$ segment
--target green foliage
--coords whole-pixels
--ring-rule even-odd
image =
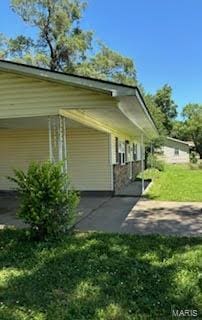
[[[177,107],[175,103],[172,98],[172,88],[168,85],[164,85],[161,89],[157,90],[157,91],[154,95],[150,94],[144,94],[144,98],[150,112],[153,118],[157,128],[159,132],[159,137],[155,140],[153,139],[149,141],[149,144],[147,149],[149,149],[149,145],[152,143],[154,149],[158,148],[162,145],[163,145],[165,137],[170,134],[173,128],[173,121],[177,114]]]
[[[173,122],[173,127],[171,135],[172,137],[183,141],[190,141],[192,140],[191,136],[187,130],[185,123],[182,121],[177,120]]]
[[[9,179],[17,184],[17,190],[20,196],[20,207],[18,215],[26,222],[30,224],[32,232],[38,238],[43,239],[47,237],[58,237],[68,230],[75,218],[75,210],[78,203],[78,197],[76,193],[70,189],[70,185],[68,177],[66,174],[62,173],[62,163],[53,164],[49,162],[43,163],[32,163],[29,167],[27,173],[25,173],[21,170],[14,170],[15,176],[13,177],[9,177]]]
[[[149,190],[147,194],[148,198],[157,200],[178,201],[191,201],[202,202],[202,183],[201,185],[202,177],[202,170],[194,170],[190,169],[189,165],[166,165],[165,170],[157,175],[153,176],[153,170],[155,169],[150,169],[146,170],[147,178],[153,179],[153,184]]]
[[[194,104],[187,104],[183,110],[184,122],[184,130],[192,139],[195,145],[196,149],[200,156],[200,159],[202,159],[202,105]]]
[[[6,59],[7,55],[7,39],[1,32],[0,34],[0,59]]]
[[[11,0],[11,8],[29,27],[34,29],[35,37],[27,37],[23,35],[19,35],[15,38],[7,38],[2,35],[0,38],[0,57],[32,65],[48,68],[52,70],[60,71],[98,78],[98,79],[109,80],[121,83],[132,85],[136,84],[136,72],[134,62],[130,59],[112,50],[105,45],[94,40],[94,33],[88,30],[84,30],[80,27],[80,23],[86,8],[87,2],[80,0]]]
[[[152,168],[156,169],[160,171],[164,171],[165,166],[164,162],[158,159],[156,155],[149,153],[147,159],[147,166],[148,168]]]
[[[95,233],[77,233],[59,242],[36,243],[27,240],[20,231],[12,230],[2,230],[0,236],[0,283],[1,291],[0,320],[152,320],[172,320],[171,307],[178,309],[196,309],[200,313],[202,300],[201,288],[202,239],[198,237],[184,237],[152,235],[143,236],[137,235],[126,235]]]
[[[202,159],[202,105],[196,104],[189,104],[184,107],[182,114],[183,116],[183,121],[179,121],[175,122],[174,127],[172,134],[173,137],[183,140],[190,140],[194,142],[196,150],[199,154],[201,159]]]
[[[99,51],[95,55],[88,58],[82,64],[78,64],[75,69],[76,73],[82,75],[104,80],[108,80],[129,85],[133,85],[137,84],[136,77],[136,73],[134,63],[131,59],[121,55],[102,44],[101,43]]]
[[[160,136],[166,136],[168,132],[167,131],[164,125],[164,124],[166,121],[166,116],[162,110],[162,109],[157,106],[155,102],[155,95],[150,94],[146,94],[145,96],[144,94],[144,98],[149,110],[152,115],[159,132]]]
[[[192,151],[190,154],[190,162],[194,164],[196,164],[198,161],[196,152]]]
[[[154,102],[157,108],[159,108],[163,113],[165,117],[164,121],[162,122],[164,127],[167,129],[168,133],[170,133],[172,129],[172,123],[173,119],[177,116],[177,106],[172,98],[172,88],[168,85],[167,84],[157,91],[154,97]]]
[[[75,62],[81,62],[85,57],[86,51],[91,48],[92,32],[82,30],[79,25],[83,13],[86,7],[86,3],[78,0],[56,0],[52,1],[48,0],[11,0],[11,6],[12,10],[21,17],[24,22],[37,30],[37,36],[36,40],[26,39],[23,35],[11,40],[16,42],[14,47],[18,50],[13,51],[12,42],[9,48],[9,55],[16,58],[16,55],[23,60],[25,55],[25,61],[30,60],[34,64],[47,67],[53,70],[64,70],[65,66],[68,70],[72,70]],[[24,42],[29,44],[30,52],[29,56],[24,50],[24,47],[18,45],[19,41],[22,37],[24,38]]]

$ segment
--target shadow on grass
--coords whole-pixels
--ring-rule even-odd
[[[186,265],[183,259],[184,254],[194,253],[202,243],[202,238],[174,238],[155,236],[133,236],[91,233],[73,235],[58,243],[43,243],[39,244],[27,241],[22,236],[23,232],[7,230],[1,232],[1,268],[3,268],[3,283],[0,295],[1,306],[0,315],[0,320],[35,319],[86,320],[91,319],[95,320],[156,319],[172,319],[171,309],[195,309],[199,311],[200,305],[200,285],[197,273],[198,267],[195,255]],[[183,283],[177,283],[177,276],[182,270],[187,277]]]

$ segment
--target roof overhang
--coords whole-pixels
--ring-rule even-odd
[[[184,141],[174,138],[170,137],[166,137],[167,140],[173,141],[177,143],[183,144],[189,146],[190,146],[190,142]]]
[[[22,76],[29,77],[42,80],[60,84],[65,85],[72,86],[95,91],[106,94],[114,98],[118,103],[118,108],[120,113],[132,124],[138,129],[138,135],[139,131],[149,138],[158,136],[158,131],[153,120],[151,115],[148,110],[143,98],[138,88],[106,81],[99,80],[75,75],[52,71],[45,69],[26,65],[13,62],[5,61],[0,60],[0,71],[4,71],[11,74],[16,74]],[[97,111],[96,109],[93,115],[93,108],[90,109],[91,116],[96,118]],[[109,112],[108,116],[105,109],[106,121],[108,122],[110,114]],[[112,117],[111,122],[112,127],[114,119]],[[100,108],[100,112],[102,112],[102,108]],[[86,109],[85,112],[89,112]]]

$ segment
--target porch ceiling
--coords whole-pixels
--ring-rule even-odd
[[[114,133],[116,135],[120,135],[124,136],[126,135],[132,138],[139,139],[142,132],[139,127],[134,125],[118,108],[116,109],[110,109],[106,110],[98,109],[91,110],[93,109],[61,109],[60,114],[70,119],[72,119],[80,123],[98,130],[103,131],[110,133]]]

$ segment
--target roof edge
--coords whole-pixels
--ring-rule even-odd
[[[188,145],[189,147],[189,142],[184,141],[174,138],[167,136],[166,139],[170,140],[184,144]]]
[[[0,59],[0,69],[12,72],[29,76],[34,76],[40,78],[44,80],[55,81],[65,84],[65,83],[73,86],[77,86],[103,92],[110,94],[111,96],[115,98],[119,96],[136,96],[139,100],[142,108],[144,112],[153,125],[158,134],[158,130],[154,120],[145,102],[140,90],[137,86],[132,86],[118,83],[94,78],[56,71],[52,71],[52,70],[31,65],[5,60]]]

